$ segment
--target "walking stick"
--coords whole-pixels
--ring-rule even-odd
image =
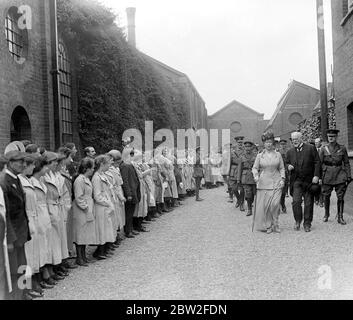
[[[257,192],[254,199],[254,211],[253,216],[252,229],[252,233],[254,230],[254,226],[255,220],[256,210],[257,196]]]

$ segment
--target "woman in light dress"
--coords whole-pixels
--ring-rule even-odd
[[[45,184],[47,191],[47,201],[48,209],[52,226],[51,239],[51,265],[54,267],[49,269],[52,279],[56,281],[64,279],[68,274],[67,270],[61,265],[63,260],[68,257],[68,251],[64,252],[62,246],[67,246],[66,234],[64,216],[64,205],[62,197],[63,193],[63,188],[62,190],[63,183],[59,176],[57,169],[58,165],[59,156],[57,153],[49,152],[45,152],[43,156],[47,162],[48,171],[40,180]]]
[[[88,260],[86,254],[86,246],[90,245],[94,245],[97,243],[95,218],[93,209],[94,205],[93,194],[93,187],[90,178],[92,177],[94,170],[94,159],[86,158],[81,160],[78,171],[79,176],[75,180],[73,188],[74,194],[74,198],[72,210],[73,236],[73,241],[76,247],[76,254],[77,256],[76,263],[81,266],[88,266]]]
[[[61,245],[62,255],[62,259],[61,268],[65,274],[69,274],[67,268],[71,267],[68,261],[69,255],[69,247],[73,248],[72,245],[69,246],[68,235],[69,234],[68,229],[69,214],[71,213],[72,199],[72,191],[71,178],[68,183],[68,179],[61,174],[66,171],[66,165],[70,156],[71,152],[68,148],[63,148],[67,150],[63,150],[63,151],[59,149],[58,158],[58,164],[55,173],[55,178],[58,183],[59,199],[60,230]],[[70,240],[72,241],[72,236]]]
[[[138,150],[133,151],[134,155],[131,162],[134,167],[140,182],[140,187],[141,197],[140,202],[136,205],[133,220],[134,229],[138,232],[149,232],[142,226],[143,218],[147,217],[148,211],[148,187],[143,176],[149,172],[144,169],[142,160],[143,156],[142,152]]]
[[[96,220],[96,240],[97,248],[93,255],[93,257],[99,260],[105,259],[112,254],[111,250],[109,248],[110,244],[114,243],[115,239],[113,224],[113,217],[115,208],[110,196],[111,189],[110,188],[110,184],[105,173],[108,171],[111,165],[111,160],[109,156],[105,155],[100,155],[95,160],[95,172],[92,179],[94,206],[94,212]]]
[[[55,280],[50,277],[54,274],[52,270],[52,250],[54,246],[53,242],[53,231],[47,201],[47,187],[41,180],[48,170],[47,161],[42,157],[41,157],[35,161],[35,166],[32,177],[30,179],[36,195],[36,208],[38,216],[38,221],[42,232],[38,234],[40,246],[39,250],[41,276],[41,280],[40,284],[43,289],[50,289],[56,284]]]
[[[112,244],[110,249],[116,249],[121,242],[121,238],[120,234],[123,232],[125,224],[125,204],[126,200],[124,196],[122,188],[123,182],[120,171],[119,166],[121,162],[121,155],[120,151],[116,150],[111,150],[108,154],[111,158],[112,163],[109,169],[106,174],[112,185],[112,191],[114,195],[115,217],[116,224],[115,228],[116,232],[116,239],[113,246]]]
[[[280,203],[282,190],[285,180],[285,168],[281,154],[274,149],[274,141],[275,141],[273,133],[269,132],[262,135],[262,140],[264,144],[264,150],[258,154],[252,170],[254,179],[257,184],[256,209],[254,217],[254,224],[255,230],[267,232],[269,234],[273,232],[280,233],[279,225]]]
[[[43,296],[43,290],[40,286],[40,267],[45,266],[40,264],[40,239],[39,234],[43,236],[43,231],[39,223],[36,194],[35,189],[30,180],[30,176],[33,174],[35,157],[28,155],[28,157],[24,159],[24,171],[18,176],[25,194],[26,204],[26,211],[28,219],[29,228],[31,235],[31,240],[25,243],[25,251],[28,269],[26,274],[31,277],[32,288],[28,290],[28,294],[35,298]]]

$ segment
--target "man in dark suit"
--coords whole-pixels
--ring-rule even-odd
[[[303,143],[301,132],[294,132],[291,136],[294,147],[287,152],[286,161],[287,166],[290,173],[290,192],[293,198],[292,206],[295,220],[295,225],[294,229],[299,232],[300,228],[300,225],[303,220],[303,214],[302,203],[304,197],[304,228],[305,232],[310,232],[313,218],[314,195],[310,191],[311,184],[318,184],[321,174],[320,161],[318,153],[314,145]]]
[[[131,163],[131,159],[134,155],[134,151],[130,148],[126,148],[123,152],[122,157],[123,162],[120,165],[120,170],[123,181],[122,189],[123,187],[124,196],[127,200],[125,204],[125,214],[126,218],[125,229],[125,233],[127,238],[134,238],[134,235],[138,235],[138,232],[133,231],[133,216],[136,205],[141,201],[140,182],[138,176],[134,167]]]
[[[288,193],[289,175],[289,174],[287,166],[286,165],[285,172],[285,184],[282,190],[280,205],[281,204],[282,213],[285,214],[287,213],[287,209],[285,203],[285,199]],[[281,139],[279,143],[279,152],[281,153],[282,157],[284,163],[286,163],[287,145],[287,140],[283,139]]]
[[[27,265],[24,246],[27,241],[31,240],[28,222],[28,219],[25,208],[25,195],[21,183],[17,176],[24,170],[24,159],[29,155],[19,151],[10,151],[4,156],[8,161],[7,168],[1,177],[0,182],[1,187],[3,190],[6,208],[7,235],[7,239],[9,258],[12,287],[13,291],[8,298],[12,300],[30,299],[30,298],[19,284],[23,284],[22,281],[18,281],[20,276],[24,276],[20,272],[19,268]]]

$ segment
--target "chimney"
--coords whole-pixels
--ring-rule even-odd
[[[132,7],[126,8],[128,27],[128,42],[131,46],[136,47],[136,43],[135,24],[135,18],[136,8]]]

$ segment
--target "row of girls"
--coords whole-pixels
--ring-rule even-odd
[[[193,176],[193,158],[187,154],[183,161],[177,162],[175,153],[166,149],[159,152],[149,161],[145,161],[144,155],[139,151],[128,148],[124,149],[123,154],[116,150],[94,158],[84,157],[72,171],[75,150],[72,146],[60,148],[57,153],[41,150],[33,144],[26,148],[23,170],[18,176],[26,198],[26,211],[31,238],[25,245],[25,252],[27,263],[27,275],[30,279],[31,286],[25,289],[20,298],[31,299],[44,296],[44,289],[51,289],[61,280],[68,276],[70,270],[79,266],[86,267],[94,260],[104,260],[112,256],[123,238],[133,238],[141,232],[148,232],[144,226],[147,221],[152,221],[180,205],[184,197],[194,195],[195,183]],[[127,210],[129,189],[135,187],[132,183],[132,177],[136,173],[139,196],[132,214]],[[133,165],[134,173],[122,174],[120,169],[124,163]],[[87,256],[88,246],[96,247],[91,257]]]

